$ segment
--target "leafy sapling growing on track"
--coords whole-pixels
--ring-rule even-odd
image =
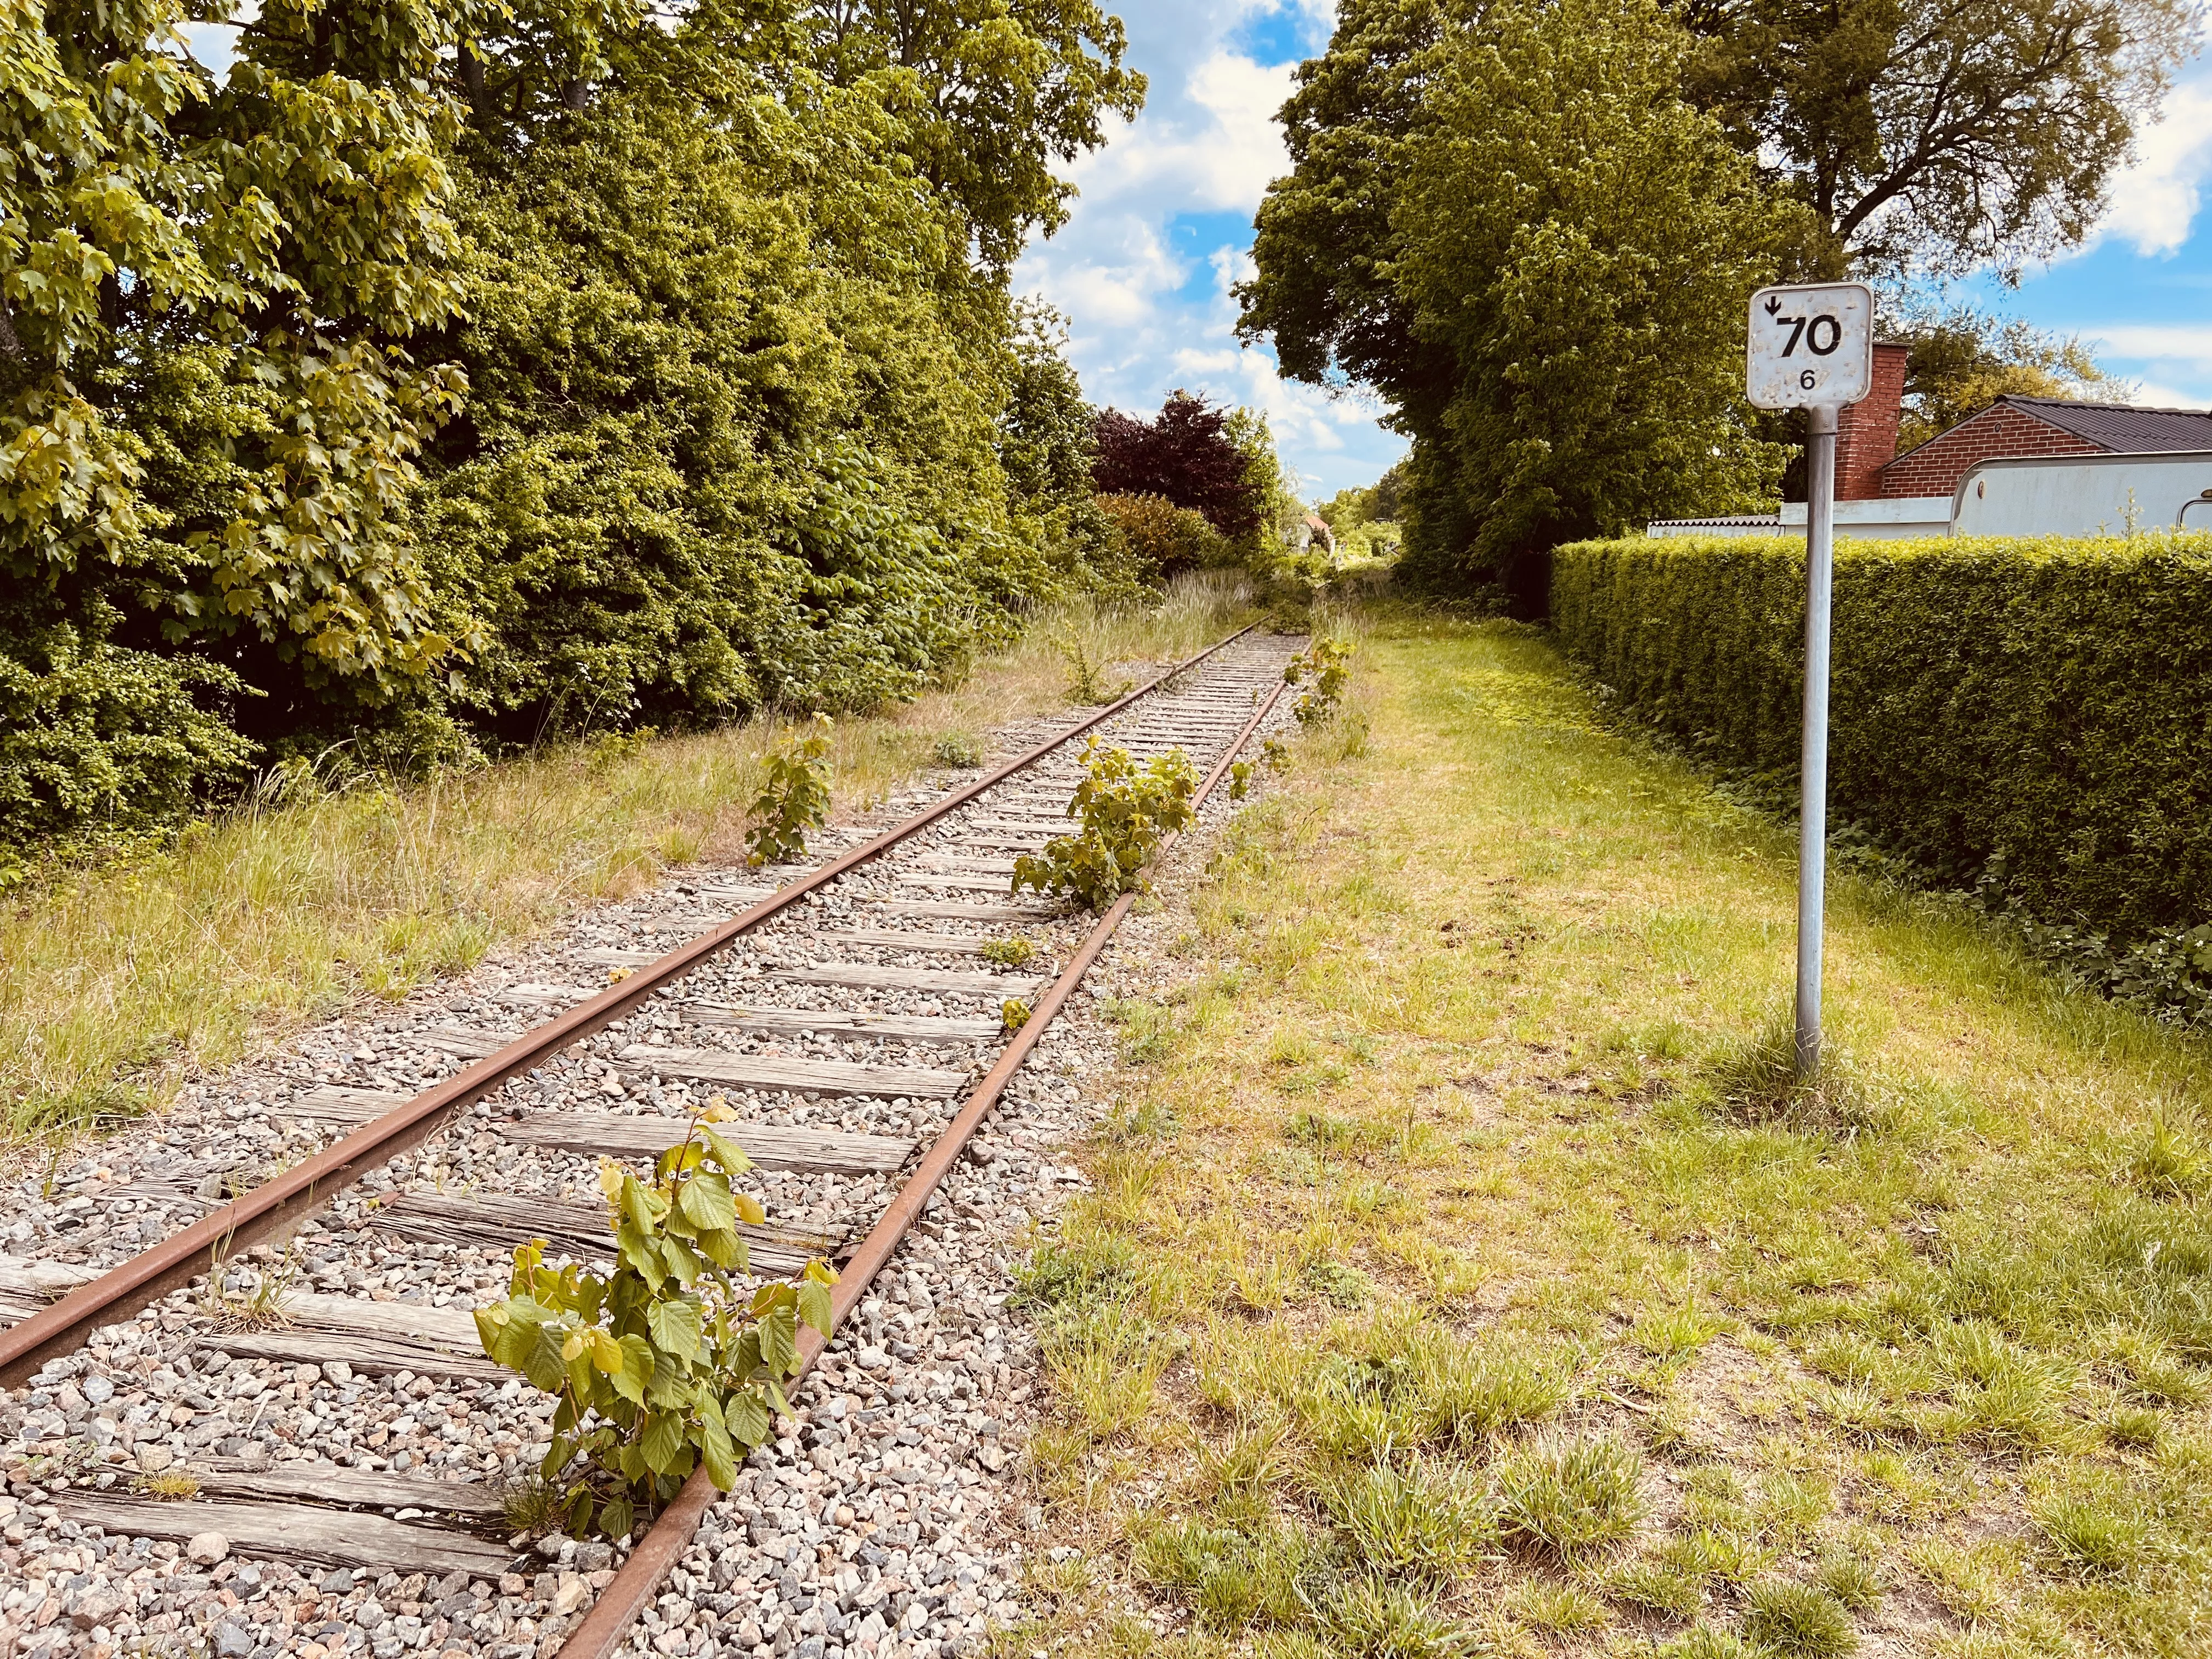
[[[1249,793],[1255,769],[1254,763],[1240,760],[1231,763],[1229,797],[1233,800],[1245,799]]]
[[[1067,809],[1082,821],[1079,833],[1054,838],[1037,855],[1024,854],[1016,860],[1012,888],[1071,893],[1092,910],[1101,910],[1138,884],[1141,871],[1166,835],[1182,830],[1195,819],[1192,801],[1199,779],[1187,753],[1178,748],[1156,757],[1140,769],[1127,750],[1117,746],[1101,748],[1094,737],[1081,757],[1085,774]]]
[[[749,863],[756,867],[805,855],[807,832],[827,823],[831,798],[827,762],[833,725],[826,715],[817,714],[805,735],[793,734],[767,763],[767,780],[750,811],[754,824],[748,832]]]
[[[1053,645],[1066,663],[1069,676],[1066,694],[1071,702],[1085,706],[1097,706],[1115,702],[1130,690],[1133,683],[1127,679],[1110,685],[1105,678],[1106,663],[1092,656],[1091,646],[1080,630],[1072,628],[1053,637]]]
[[[1293,706],[1293,712],[1301,724],[1310,726],[1324,722],[1334,714],[1349,678],[1350,644],[1322,638],[1314,641],[1308,651],[1294,655],[1285,667],[1284,680],[1287,685],[1305,687]]]
[[[765,1219],[758,1200],[732,1189],[733,1179],[752,1166],[742,1150],[712,1127],[729,1115],[718,1098],[690,1121],[684,1141],[661,1154],[648,1181],[609,1159],[599,1169],[616,1238],[612,1274],[545,1264],[542,1239],[517,1249],[507,1297],[474,1315],[485,1353],[558,1399],[541,1479],[560,1487],[559,1514],[577,1534],[593,1523],[610,1539],[630,1533],[641,1507],[669,1501],[696,1465],[726,1492],[744,1455],[770,1437],[776,1415],[790,1411],[781,1386],[798,1371],[798,1325],[830,1334],[834,1270],[820,1261],[809,1263],[797,1283],[773,1283],[745,1294],[730,1276],[747,1269],[748,1247],[738,1227]]]
[[[979,954],[986,961],[1002,967],[1018,968],[1030,962],[1036,955],[1036,947],[1033,940],[1019,937],[988,939],[981,947]]]

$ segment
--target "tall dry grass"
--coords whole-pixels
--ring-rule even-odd
[[[223,1063],[356,1000],[398,999],[435,977],[466,969],[497,944],[540,933],[581,906],[647,887],[670,867],[738,857],[764,756],[785,733],[782,720],[766,719],[708,732],[635,740],[601,737],[517,759],[404,783],[371,778],[335,790],[266,785],[229,812],[193,826],[167,848],[118,865],[54,872],[11,893],[0,914],[0,1148],[156,1107],[191,1070]],[[1064,707],[1073,647],[1097,661],[1169,660],[1193,653],[1250,616],[1242,587],[1219,580],[1181,582],[1151,611],[1071,605],[1041,611],[1014,647],[980,662],[963,681],[876,715],[838,721],[833,756],[836,811],[866,810],[930,765],[941,744],[978,744],[993,726]]]

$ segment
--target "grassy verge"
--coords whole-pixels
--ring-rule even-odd
[[[433,976],[465,969],[499,941],[538,932],[584,902],[637,890],[672,866],[741,856],[745,812],[781,727],[772,720],[702,734],[641,740],[611,738],[410,785],[367,784],[250,805],[193,829],[158,854],[98,870],[64,871],[9,893],[0,913],[0,1147],[158,1104],[188,1068],[220,1062],[360,996],[398,1000]],[[1186,656],[1246,619],[1231,585],[1184,584],[1152,611],[1066,609],[1042,615],[1016,647],[980,664],[964,682],[877,716],[840,721],[834,755],[837,811],[862,810],[939,759],[975,752],[991,726],[1063,707],[1075,678],[1101,697],[1116,690],[1098,674],[1109,661]]]
[[[1013,1644],[1106,1653],[1842,1655],[2203,1654],[2212,1650],[2212,1257],[2203,1047],[2052,981],[2004,943],[1929,901],[1845,877],[1832,887],[1827,1011],[1838,1063],[1817,1091],[1793,1092],[1777,1073],[1775,1041],[1789,1006],[1794,860],[1787,836],[1722,801],[1688,770],[1604,729],[1548,646],[1527,630],[1385,616],[1373,622],[1352,714],[1305,740],[1298,769],[1245,820],[1190,905],[1175,988],[1122,1002],[1133,1080],[1085,1161],[1096,1184],[1035,1255],[1025,1294],[1045,1333],[1055,1413],[1030,1455],[1056,1541],[1083,1552],[1037,1570],[1047,1617]]]

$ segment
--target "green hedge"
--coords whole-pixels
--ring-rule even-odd
[[[1838,544],[1834,576],[1830,822],[1859,826],[1881,845],[1954,883],[1993,876],[2033,914],[2131,937],[2204,921],[2212,911],[2212,532],[2075,539],[1956,538]],[[1635,715],[1674,735],[1721,769],[1795,779],[1800,713],[1804,547],[1794,538],[1638,538],[1572,544],[1555,554],[1551,615],[1559,638]]]

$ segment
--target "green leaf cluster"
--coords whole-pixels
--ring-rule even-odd
[[[452,415],[465,384],[450,362],[418,362],[410,343],[460,307],[445,155],[455,126],[430,82],[453,41],[453,18],[428,0],[273,1],[240,33],[235,64],[220,82],[184,49],[185,20],[236,25],[236,8],[148,0],[91,5],[9,0],[0,7],[0,669],[8,740],[0,749],[0,841],[21,842],[100,818],[128,825],[165,816],[209,780],[235,778],[250,749],[232,730],[343,685],[352,703],[373,706],[419,679],[458,642],[436,629],[406,512],[425,438]],[[52,739],[66,732],[77,763]]]
[[[1295,654],[1283,670],[1285,685],[1304,688],[1293,705],[1293,713],[1303,726],[1325,723],[1335,713],[1349,678],[1352,647],[1347,641],[1323,638],[1316,640],[1307,650]]]
[[[806,831],[827,823],[831,799],[828,761],[832,726],[826,715],[817,714],[808,732],[787,738],[768,762],[766,780],[751,809],[752,824],[747,833],[750,863],[756,867],[805,855]]]
[[[1136,888],[1143,868],[1164,837],[1194,822],[1193,799],[1199,779],[1187,753],[1179,747],[1156,757],[1140,769],[1125,748],[1101,745],[1094,735],[1080,757],[1085,774],[1068,805],[1068,814],[1082,820],[1079,833],[1054,838],[1039,854],[1018,857],[1011,889],[1070,893],[1092,910],[1102,910],[1121,895]]]
[[[781,1385],[799,1370],[799,1325],[830,1334],[835,1272],[817,1261],[794,1283],[767,1284],[746,1295],[732,1278],[748,1266],[743,1227],[765,1219],[758,1200],[733,1188],[732,1180],[751,1166],[742,1150],[714,1130],[720,1106],[694,1118],[683,1143],[659,1156],[649,1181],[610,1160],[600,1170],[617,1246],[611,1274],[545,1264],[543,1240],[517,1249],[507,1296],[474,1315],[485,1354],[558,1399],[542,1478],[563,1485],[562,1501],[572,1531],[594,1525],[611,1539],[631,1532],[641,1506],[665,1502],[696,1467],[728,1491],[744,1453],[769,1438],[777,1414],[789,1412]]]
[[[2212,532],[2160,532],[2116,538],[1838,542],[1834,561],[1829,787],[1832,821],[1923,875],[1954,887],[1984,884],[2033,916],[2130,939],[2164,934],[2179,971],[2212,914]],[[1674,736],[1717,768],[1765,781],[1778,797],[1794,785],[1799,750],[1805,548],[1799,539],[1635,538],[1564,546],[1555,557],[1551,604],[1559,639],[1616,696],[1622,712]]]
[[[671,17],[629,0],[263,0],[263,3],[0,3],[0,846],[99,821],[155,821],[233,786],[252,759],[340,747],[414,763],[591,730],[692,727],[773,707],[853,708],[910,696],[1010,635],[1024,609],[1070,585],[1131,588],[1085,477],[1089,414],[1051,318],[1011,299],[1005,271],[1022,236],[1065,214],[1055,166],[1098,141],[1107,112],[1133,113],[1143,80],[1122,69],[1121,25],[1087,0],[939,1],[885,10],[703,1]],[[187,18],[235,29],[234,64],[220,76],[191,57],[179,27]]]

